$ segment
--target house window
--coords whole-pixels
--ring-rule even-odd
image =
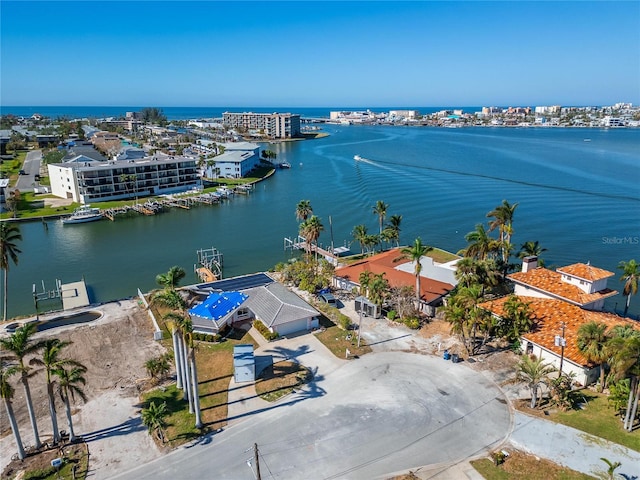
[[[529,355],[533,354],[533,344],[530,342],[528,342],[526,348],[526,354]]]

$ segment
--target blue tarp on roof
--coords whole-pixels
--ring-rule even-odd
[[[235,291],[230,292],[216,292],[212,293],[200,304],[190,309],[188,314],[217,321],[226,316],[244,303],[248,296],[242,293]]]

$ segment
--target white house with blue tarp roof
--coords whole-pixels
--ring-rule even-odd
[[[188,311],[195,331],[201,331],[216,334],[224,327],[234,322],[246,319],[250,317],[248,310],[241,308],[242,304],[247,300],[248,296],[238,291],[230,292],[213,292],[201,303],[195,306]]]
[[[259,273],[196,285],[195,289],[199,294],[208,293],[205,301],[189,310],[193,325],[195,331],[217,334],[227,325],[250,319],[261,321],[272,332],[276,332],[282,336],[318,328],[320,312],[283,285],[275,281],[264,273]]]

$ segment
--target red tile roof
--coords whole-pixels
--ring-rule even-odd
[[[516,272],[507,277],[516,283],[530,287],[579,305],[587,305],[601,299],[607,298],[615,295],[619,292],[608,288],[589,294],[585,292],[578,287],[562,280],[562,274],[545,268],[537,268],[524,272]]]
[[[617,325],[629,325],[636,329],[640,330],[640,323],[609,313],[585,310],[577,306],[558,300],[527,297],[518,297],[528,304],[536,323],[534,331],[522,335],[522,337],[560,356],[562,347],[555,347],[555,335],[562,335],[562,322],[565,322],[565,332],[566,346],[564,352],[565,358],[579,365],[588,366],[588,363],[577,347],[577,333],[580,326],[591,321],[604,323],[608,326],[608,330]],[[508,297],[502,297],[479,305],[498,316],[504,315],[504,304]]]
[[[375,274],[385,273],[384,277],[389,283],[391,287],[411,286],[415,288],[416,281],[414,274],[402,271],[396,269],[397,266],[410,262],[405,259],[401,258],[401,254],[399,249],[393,249],[370,257],[348,266],[337,268],[335,272],[335,276],[347,279],[351,282],[359,285],[359,277],[362,272],[369,271]],[[454,288],[453,285],[421,276],[420,283],[421,299],[428,303],[433,301],[445,295]]]
[[[567,274],[585,280],[592,282],[610,277],[615,275],[614,273],[609,271],[592,266],[588,264],[578,263],[555,269],[559,272]]]

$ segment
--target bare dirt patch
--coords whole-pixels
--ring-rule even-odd
[[[129,462],[144,458],[148,461],[159,454],[155,448],[149,449],[146,444],[152,445],[145,428],[140,424],[138,397],[148,377],[143,363],[165,351],[161,344],[153,340],[153,329],[147,313],[132,299],[103,305],[94,309],[103,312],[102,318],[89,324],[55,328],[36,334],[35,339],[54,338],[74,342],[64,349],[61,356],[75,359],[88,367],[85,376],[87,381],[83,389],[88,398],[87,404],[77,403],[73,406],[75,434],[85,438],[91,454],[90,470],[107,464],[112,468],[132,468]],[[49,416],[45,374],[40,371],[30,379],[31,392],[41,440],[45,442],[52,438],[51,421]],[[23,441],[27,445],[33,445],[33,438],[22,387],[14,376],[13,381],[15,389],[14,408]],[[0,417],[2,429],[0,466],[7,465],[16,448],[5,417]],[[68,429],[63,405],[56,393],[56,405],[59,429]]]

